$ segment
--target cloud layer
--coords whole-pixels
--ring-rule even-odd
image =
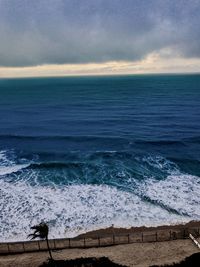
[[[200,58],[200,1],[194,0],[106,0],[39,0],[35,1],[25,0],[0,0],[0,66],[11,67],[31,66],[47,64],[67,64],[90,63],[97,63],[113,61],[137,61],[143,59],[152,53],[157,53],[166,49],[171,52],[163,56],[169,57],[174,55],[182,57],[196,58]]]

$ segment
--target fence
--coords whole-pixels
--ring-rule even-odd
[[[181,229],[165,230],[161,230],[152,232],[152,231],[137,232],[133,233],[131,232],[127,234],[107,234],[99,236],[95,236],[88,238],[85,237],[81,238],[73,238],[55,239],[49,240],[50,248],[53,250],[67,249],[76,248],[81,248],[102,247],[115,245],[135,243],[148,242],[155,242],[168,241],[178,239],[185,239],[189,237],[189,233],[196,237],[200,236],[200,228],[183,228]],[[37,241],[15,242],[4,243],[0,243],[0,255],[4,255],[20,253],[31,252],[46,251],[47,249],[46,241],[39,240]]]

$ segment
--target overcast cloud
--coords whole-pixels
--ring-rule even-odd
[[[118,61],[133,61],[142,59],[153,52],[159,52],[161,49],[168,48],[172,54],[180,55],[182,57],[200,58],[200,1],[196,0],[101,0],[38,0],[34,1],[30,0],[0,0],[0,66],[30,66],[48,64],[64,64]]]

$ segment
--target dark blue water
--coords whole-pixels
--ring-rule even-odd
[[[118,226],[153,225],[182,222],[200,218],[199,205],[200,199],[200,89],[200,75],[141,75],[139,76],[46,78],[22,79],[0,79],[0,86],[0,204],[0,236],[2,240],[6,238],[19,239],[23,237],[23,231],[26,233],[30,224],[45,220],[51,225],[52,236],[67,236],[93,229],[109,226],[114,223]]]

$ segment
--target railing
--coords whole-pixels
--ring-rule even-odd
[[[76,248],[81,248],[102,247],[115,245],[135,243],[148,242],[155,242],[168,241],[178,239],[185,239],[189,237],[189,233],[193,234],[193,236],[198,237],[200,234],[200,228],[183,228],[181,229],[165,230],[137,232],[131,232],[127,234],[106,234],[92,237],[72,238],[55,239],[49,240],[50,248],[53,250],[67,249]],[[46,241],[42,240],[37,241],[15,242],[4,243],[0,243],[0,255],[6,255],[11,254],[31,252],[46,251],[47,249]]]

